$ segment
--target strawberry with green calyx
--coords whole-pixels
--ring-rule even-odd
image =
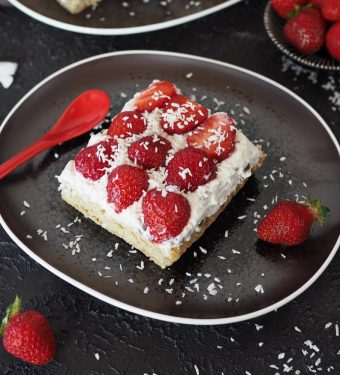
[[[271,0],[271,4],[277,14],[279,14],[282,18],[287,19],[293,11],[300,8],[308,2],[308,0]]]
[[[310,232],[313,222],[317,220],[322,225],[324,224],[325,218],[329,211],[328,207],[324,207],[319,200],[312,200],[308,201],[304,204],[287,200],[277,203],[264,219],[260,223],[257,229],[258,238],[266,242],[274,244],[279,244],[288,246],[292,246],[300,244],[306,240]]]
[[[284,28],[284,35],[288,42],[301,54],[308,55],[315,53],[323,46],[325,39],[326,23],[320,11],[309,4],[307,6],[293,12],[290,17]]]
[[[42,314],[36,311],[32,311],[20,312],[22,303],[20,298],[16,296],[15,301],[7,308],[5,317],[0,328],[0,333],[3,337],[3,344],[7,352],[29,363],[40,366],[46,364],[54,357],[56,349],[56,342],[53,333],[47,320]]]
[[[311,3],[306,4],[308,5],[298,5],[297,3],[287,15],[286,19],[288,20],[296,16],[303,11],[307,9],[309,9],[313,8],[313,4]]]

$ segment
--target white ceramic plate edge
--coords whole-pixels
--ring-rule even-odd
[[[234,323],[255,318],[264,315],[281,307],[294,299],[306,290],[317,280],[327,267],[335,255],[340,245],[340,234],[331,252],[323,264],[315,274],[303,285],[293,293],[281,300],[265,308],[246,314],[228,318],[205,319],[187,318],[168,315],[153,312],[127,304],[105,295],[81,283],[55,268],[38,256],[22,242],[20,240],[7,225],[1,214],[0,217],[0,223],[11,238],[23,251],[45,268],[64,280],[91,295],[105,302],[128,311],[134,313],[147,317],[169,322],[198,325],[213,325]],[[33,88],[17,103],[6,117],[0,127],[0,135],[6,124],[15,111],[20,107],[23,102],[42,86],[59,75],[73,68],[86,63],[103,58],[112,56],[132,54],[150,54],[176,57],[194,60],[199,60],[208,63],[227,67],[247,74],[272,85],[287,93],[304,106],[318,119],[328,133],[336,148],[340,156],[340,146],[331,130],[323,119],[310,105],[297,95],[280,84],[266,77],[247,69],[223,62],[207,58],[185,54],[162,51],[133,50],[129,51],[124,51],[112,52],[91,57],[77,62],[65,67],[49,76],[42,81]]]
[[[95,28],[73,25],[65,22],[59,21],[43,15],[33,10],[22,4],[17,0],[8,0],[11,4],[29,16],[41,22],[60,29],[86,34],[99,35],[125,35],[148,32],[159,30],[172,27],[189,22],[219,11],[242,1],[243,0],[228,0],[223,3],[193,14],[175,19],[154,24],[133,27],[121,28]]]

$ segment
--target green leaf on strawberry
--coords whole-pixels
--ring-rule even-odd
[[[4,331],[9,322],[13,317],[14,316],[20,313],[21,308],[22,304],[22,301],[17,295],[13,303],[8,306],[6,310],[6,314],[2,321],[2,323],[0,329],[0,336],[3,336]]]

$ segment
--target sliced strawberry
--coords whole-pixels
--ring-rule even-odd
[[[196,148],[188,147],[179,151],[178,151],[170,161],[167,168],[167,176],[166,181],[168,185],[177,185],[181,190],[194,192],[199,186],[207,183],[216,177],[216,167],[213,161],[205,151]]]
[[[232,153],[234,151],[235,145],[236,130],[235,121],[232,117],[225,113],[216,113],[210,117],[198,127],[194,130],[193,134],[189,135],[187,139],[187,142],[189,146],[202,149],[214,160],[221,161],[229,157]]]
[[[172,238],[180,234],[188,222],[190,217],[191,211],[190,205],[187,199],[178,193],[162,191],[155,189],[149,191],[143,199],[142,210],[144,218],[144,222],[152,238],[152,242],[159,243]]]
[[[126,111],[122,112],[115,116],[108,130],[108,135],[117,138],[127,138],[132,136],[135,134],[139,134],[145,131],[146,127],[147,127],[146,122],[141,113],[134,111]]]
[[[117,141],[110,139],[112,140],[106,140],[85,148],[80,151],[75,158],[75,166],[76,170],[80,173],[86,178],[95,181],[102,177],[106,171],[105,169],[109,167],[111,162],[114,157],[117,150]]]
[[[136,94],[134,100],[134,105],[137,111],[143,112],[146,111],[150,112],[157,108],[161,108],[169,101],[172,96],[176,94],[176,90],[175,85],[169,82],[165,81],[159,81],[153,83],[146,89]]]
[[[109,176],[107,186],[107,198],[108,202],[113,204],[116,213],[120,213],[121,211],[140,199],[144,191],[147,191],[148,185],[148,176],[146,172],[140,168],[128,165],[120,165],[113,170]]]
[[[192,130],[202,122],[208,117],[208,110],[203,106],[191,100],[184,96],[178,95],[174,95],[171,99],[165,106],[162,112],[161,123],[165,131],[169,134],[183,134],[188,132]]]
[[[130,160],[134,161],[137,165],[141,166],[146,169],[158,168],[165,165],[165,162],[168,151],[171,149],[171,143],[164,138],[156,134],[152,136],[147,136],[142,138],[136,142],[132,143],[128,149],[128,155]]]

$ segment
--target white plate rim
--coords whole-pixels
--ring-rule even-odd
[[[29,16],[41,22],[54,27],[68,31],[85,34],[98,35],[125,35],[148,32],[159,30],[176,26],[182,24],[187,23],[211,14],[243,1],[244,0],[227,0],[220,4],[198,12],[193,14],[158,23],[147,25],[133,27],[117,28],[94,28],[75,25],[60,21],[54,19],[43,15],[29,8],[21,3],[17,0],[8,0],[11,4]]]
[[[315,274],[304,284],[298,289],[283,299],[273,304],[266,307],[250,313],[227,318],[200,319],[180,317],[153,312],[142,308],[136,307],[107,296],[87,286],[55,268],[38,256],[15,235],[6,223],[0,213],[0,223],[12,240],[27,254],[33,259],[45,268],[60,278],[90,295],[121,309],[150,318],[175,323],[198,325],[214,325],[229,324],[248,320],[259,317],[268,313],[274,311],[288,303],[297,297],[310,287],[320,276],[323,273],[334,257],[340,245],[340,234],[331,252],[325,261]],[[9,119],[21,105],[24,102],[42,86],[56,77],[71,69],[89,62],[109,57],[123,55],[132,55],[145,54],[167,56],[202,61],[206,63],[222,66],[247,74],[272,85],[285,92],[306,107],[320,122],[327,132],[330,138],[333,142],[338,152],[340,159],[340,146],[335,136],[323,118],[304,100],[293,92],[282,85],[262,75],[247,69],[232,64],[208,58],[187,54],[165,51],[135,50],[123,51],[111,52],[90,57],[71,64],[50,75],[35,86],[13,107],[0,126],[0,136]]]

